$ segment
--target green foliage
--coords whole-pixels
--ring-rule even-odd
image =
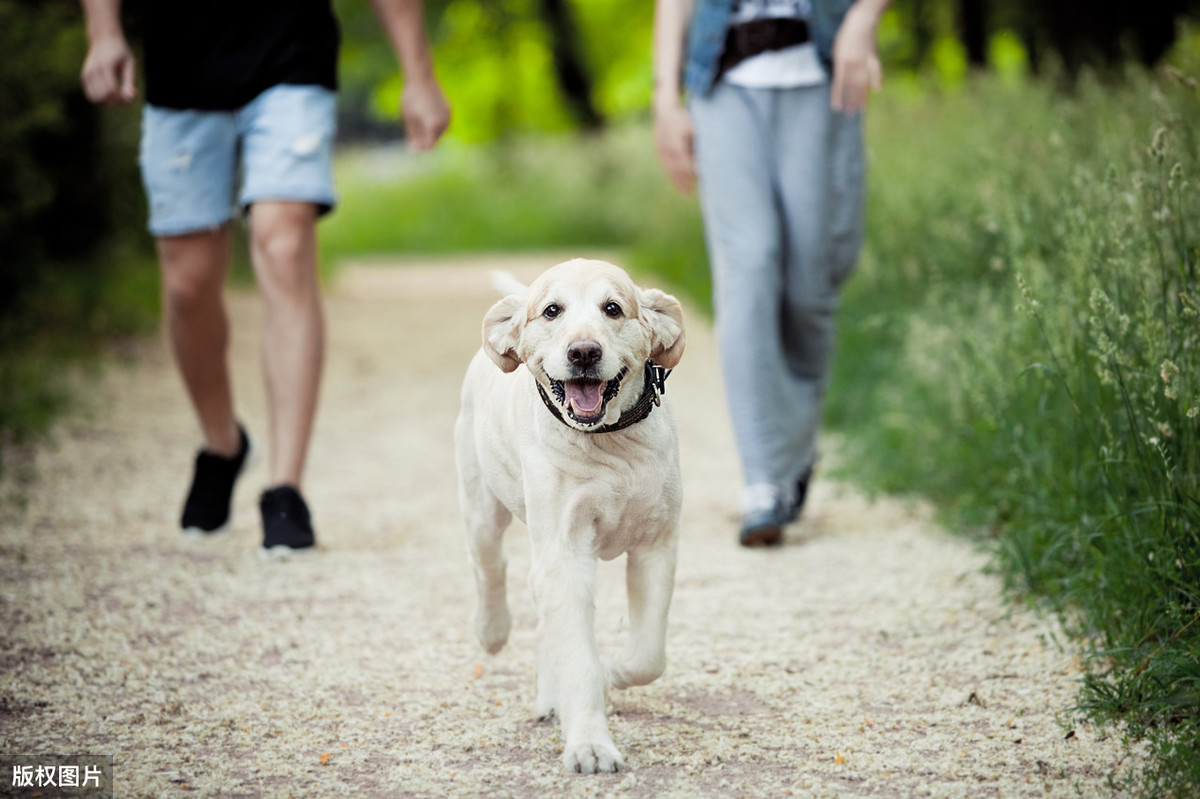
[[[555,86],[547,35],[532,9],[532,0],[509,3],[485,3],[457,0],[446,5],[438,29],[437,59],[439,74],[445,90],[454,103],[454,137],[467,142],[485,141],[509,131],[549,131],[570,129],[571,125]],[[399,107],[400,81],[398,77],[381,87],[378,99],[387,109]]]
[[[1126,49],[1153,61],[1174,36],[1173,18],[1197,2],[1149,2],[1134,8],[1122,3],[1093,8],[1083,17],[1060,4],[1036,2],[992,3],[962,0],[895,0],[880,22],[877,41],[891,88],[918,72],[937,76],[940,88],[961,87],[971,69],[964,34],[965,8],[979,7],[983,26],[976,56],[987,69],[1013,80],[1031,71],[1045,73],[1049,64],[1066,63],[1074,70],[1084,64],[1102,62],[1115,71]],[[459,142],[480,143],[516,134],[561,132],[577,126],[553,71],[554,31],[546,0],[430,0],[424,5],[438,73],[455,111],[448,137]],[[577,55],[591,85],[590,100],[603,117],[621,124],[646,117],[652,90],[652,23],[654,3],[639,0],[561,0],[577,36],[578,45],[565,48]],[[357,139],[395,136],[403,80],[390,47],[375,20],[368,0],[333,0],[343,31],[341,71],[343,133]]]
[[[43,272],[36,290],[25,291],[20,306],[0,316],[0,415],[0,472],[10,466],[12,446],[26,446],[36,441],[64,409],[74,407],[87,393],[79,391],[79,373],[93,370],[99,363],[98,356],[118,339],[147,333],[158,314],[158,270],[151,255],[125,249],[113,253],[115,261],[101,270],[93,263]]]
[[[847,471],[885,490],[920,492],[938,500],[955,521],[973,523],[995,542],[997,566],[1017,592],[1046,597],[1091,647],[1093,671],[1081,694],[1080,707],[1101,717],[1124,719],[1136,734],[1149,733],[1162,756],[1149,779],[1182,795],[1197,788],[1196,721],[1200,714],[1200,459],[1200,196],[1199,101],[1194,82],[1133,73],[1119,90],[1083,81],[1068,98],[1035,84],[977,80],[967,91],[912,101],[883,98],[871,112],[872,171],[866,257],[843,305],[841,351],[830,400],[829,423],[848,433]]]
[[[517,133],[555,133],[576,127],[554,78],[550,35],[538,0],[507,1],[453,0],[428,4],[428,25],[439,78],[454,110],[450,140],[469,143],[487,142]],[[623,0],[597,0],[567,4],[581,34],[582,60],[593,82],[593,101],[607,118],[620,121],[646,115],[651,93],[651,21],[654,5]],[[404,77],[397,71],[396,60],[365,0],[336,0],[335,5],[344,34],[340,67],[343,98],[343,129],[354,134],[362,134],[364,107],[372,128],[396,130]]]
[[[1017,37],[1010,31],[1003,31],[992,37],[989,42],[989,52],[988,56],[989,66],[1000,79],[1014,85],[1023,78],[1027,77],[1029,69],[1029,59],[1026,50]]]
[[[37,245],[22,234],[22,228],[52,203],[55,186],[41,165],[29,156],[41,135],[62,133],[69,122],[60,98],[73,76],[68,64],[69,39],[80,32],[66,24],[65,6],[51,6],[43,16],[10,0],[0,3],[0,44],[7,56],[0,63],[0,108],[4,109],[4,122],[0,127],[0,244],[3,248],[1,261],[11,265],[14,259]],[[0,276],[9,292],[13,290],[17,276],[9,273],[10,265]],[[34,48],[48,50],[48,57],[31,58]],[[71,64],[76,73],[79,65]]]
[[[581,27],[588,62],[596,78],[595,99],[602,112],[611,119],[621,121],[645,116],[649,108],[652,94],[652,72],[651,68],[653,3],[624,0],[589,0],[573,4]]]

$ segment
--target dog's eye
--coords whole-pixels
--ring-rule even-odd
[[[542,315],[548,319],[553,319],[560,315],[561,311],[560,306],[552,303],[544,308]]]
[[[605,314],[611,318],[618,318],[623,316],[623,310],[619,304],[610,301],[603,308]]]

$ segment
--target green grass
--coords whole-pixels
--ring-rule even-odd
[[[42,265],[37,282],[23,290],[17,310],[0,319],[0,472],[13,465],[13,455],[36,442],[59,414],[84,399],[73,376],[81,370],[95,369],[105,348],[121,337],[144,334],[151,330],[158,313],[158,269],[148,254],[120,247],[112,251],[101,265],[65,264]]]
[[[594,137],[552,136],[514,140],[487,148],[448,147],[417,156],[400,150],[347,152],[338,161],[338,176],[341,206],[320,228],[320,248],[327,268],[346,258],[395,253],[489,252],[519,250],[573,249],[583,255],[597,249],[621,251],[629,266],[668,275],[672,280],[708,286],[700,224],[694,200],[677,195],[661,175],[644,126],[634,126]]]

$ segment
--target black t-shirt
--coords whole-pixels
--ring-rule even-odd
[[[339,30],[328,0],[208,0],[194,3],[183,0],[140,0],[147,103],[175,109],[230,110],[241,107],[267,89],[279,84],[314,85],[336,90]]]

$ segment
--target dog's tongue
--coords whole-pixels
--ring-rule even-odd
[[[564,384],[567,402],[578,412],[585,415],[591,415],[598,411],[602,403],[602,397],[603,383],[597,382],[569,381]]]

